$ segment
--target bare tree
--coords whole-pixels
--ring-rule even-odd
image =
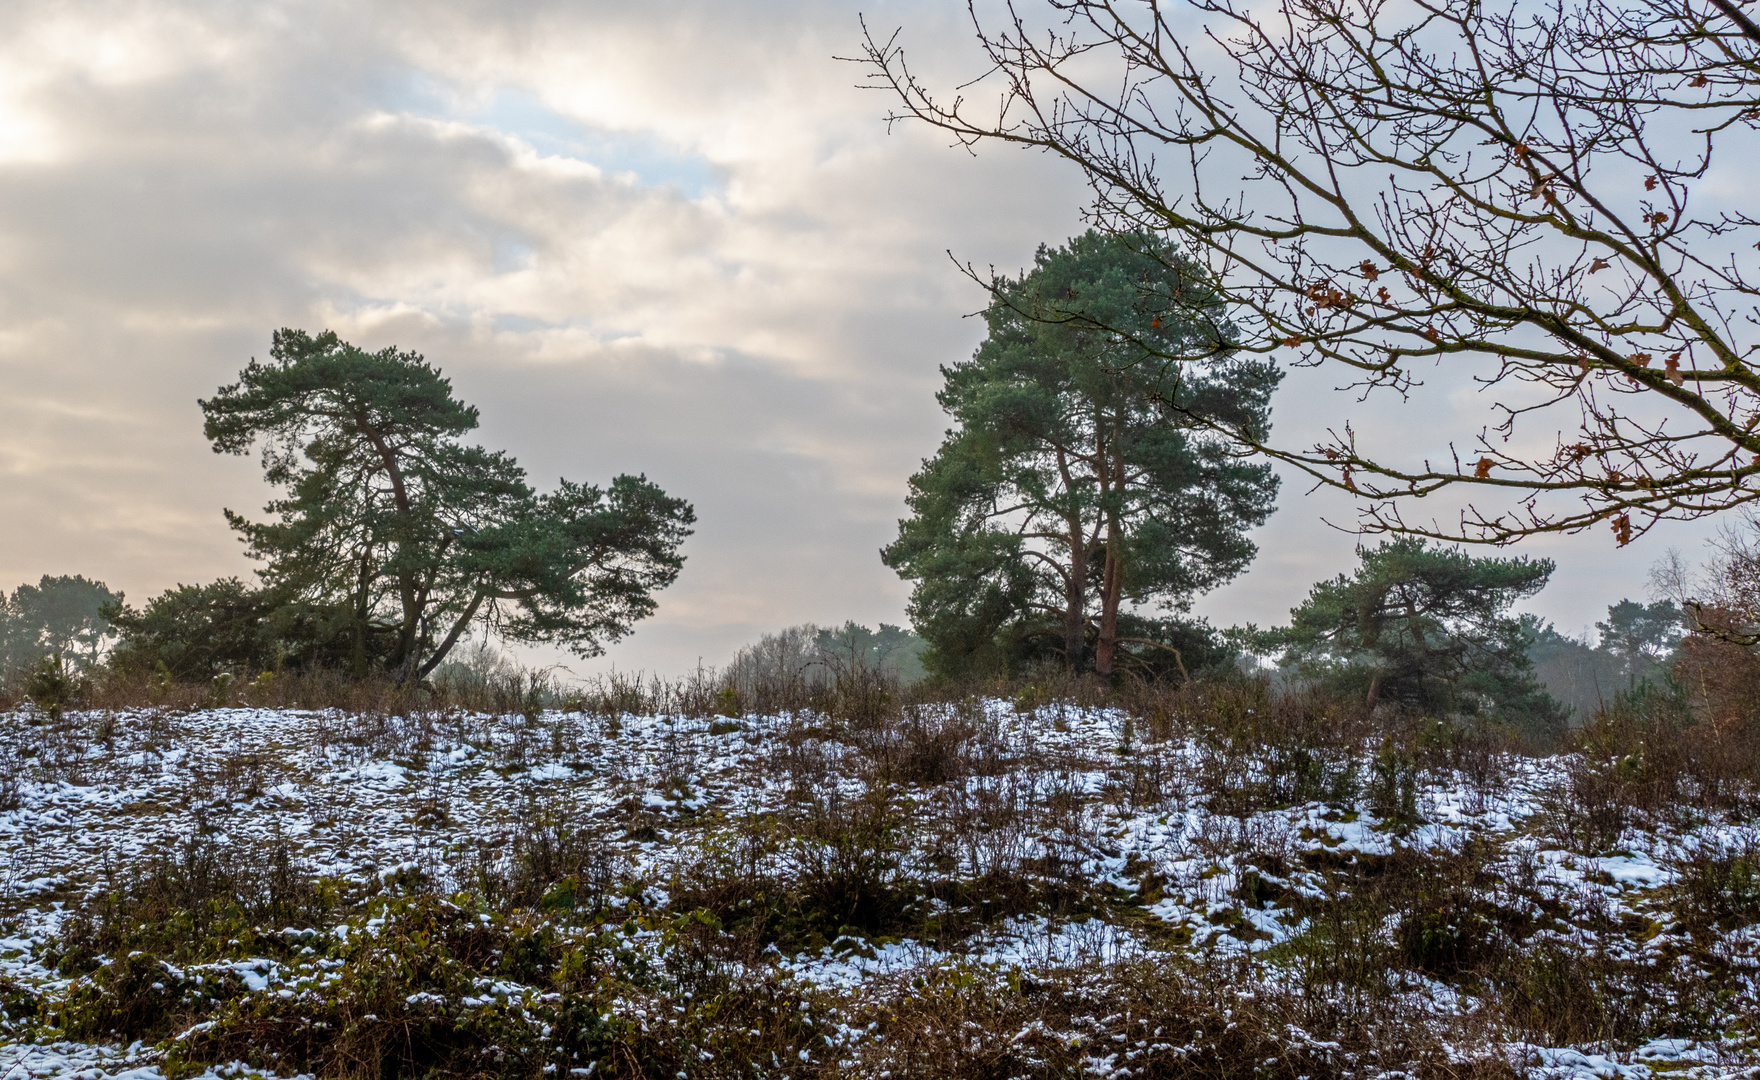
[[[1728,0],[1658,0],[1622,5],[1615,0],[1180,0],[1040,0],[1029,9],[1011,2],[991,19],[970,8],[990,72],[948,97],[913,74],[898,40],[864,32],[870,83],[897,97],[892,119],[928,121],[970,148],[990,140],[1041,148],[1081,166],[1095,193],[1091,218],[1109,231],[1166,230],[1208,268],[1235,314],[1241,348],[1344,370],[1358,395],[1408,395],[1428,364],[1492,392],[1495,421],[1433,448],[1441,460],[1363,448],[1348,422],[1307,448],[1276,445],[1242,430],[1228,435],[1362,499],[1362,528],[1499,544],[1539,531],[1579,531],[1605,521],[1621,546],[1662,519],[1699,517],[1760,499],[1760,220],[1747,211],[1760,169],[1760,30]],[[1470,495],[1457,520],[1409,518],[1409,501],[1456,487]]]

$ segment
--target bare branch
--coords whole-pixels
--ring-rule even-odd
[[[1413,393],[1425,364],[1491,392],[1495,424],[1452,442],[1445,467],[1361,451],[1349,424],[1308,448],[1206,420],[1172,393],[1160,404],[1168,416],[1362,498],[1360,528],[1490,543],[1605,524],[1622,545],[1664,519],[1692,518],[1749,505],[1760,492],[1760,368],[1760,218],[1706,195],[1721,141],[1749,154],[1760,119],[1760,29],[1730,0],[1713,0],[1714,13],[1669,0],[1634,9],[1603,0],[1541,6],[1461,0],[1282,0],[1273,9],[1233,0],[1042,0],[989,21],[969,7],[987,71],[944,98],[910,72],[898,34],[864,41],[869,83],[895,99],[891,119],[930,123],[970,150],[990,140],[1041,149],[1082,167],[1093,189],[1092,222],[1122,235],[1148,230],[1174,236],[1208,272],[1236,333],[1211,339],[1206,355],[1154,354],[1170,373],[1215,359],[1217,344],[1348,372],[1345,388],[1359,399]],[[1404,506],[1452,488],[1484,494],[1452,521],[1408,521]]]

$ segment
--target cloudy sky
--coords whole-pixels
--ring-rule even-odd
[[[482,413],[481,441],[514,454],[539,484],[641,471],[698,508],[685,571],[652,620],[599,664],[671,672],[722,660],[759,633],[796,622],[901,621],[907,590],[876,558],[902,511],[906,479],[941,436],[937,366],[970,354],[983,297],[946,256],[1012,270],[1081,228],[1082,178],[1054,161],[1000,147],[971,156],[924,129],[886,129],[884,97],[856,89],[860,14],[882,29],[901,25],[915,66],[938,78],[977,73],[962,4],[946,0],[725,0],[665,3],[7,2],[0,21],[0,586],[52,573],[86,573],[140,601],[170,585],[250,572],[220,508],[256,511],[267,495],[252,459],[215,456],[202,438],[197,402],[266,350],[274,327],[330,328],[360,346],[421,350]],[[1356,538],[1321,524],[1353,520],[1349,505],[1288,484],[1253,571],[1199,605],[1220,623],[1278,620],[1315,579],[1348,567]],[[1553,585],[1532,607],[1575,632],[1622,595],[1641,595],[1647,569],[1671,545],[1697,556],[1707,527],[1665,527],[1624,551],[1599,534],[1528,546],[1562,562]],[[1385,417],[1390,430],[1477,429],[1477,403],[1463,390]],[[1279,394],[1277,418],[1286,435],[1327,426],[1326,381],[1303,375]]]

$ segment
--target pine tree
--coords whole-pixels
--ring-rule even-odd
[[[1130,606],[1154,603],[1182,610],[1193,595],[1241,572],[1256,552],[1246,533],[1269,516],[1278,484],[1268,465],[1245,461],[1193,419],[1207,416],[1258,430],[1269,428],[1269,398],[1280,376],[1271,364],[1231,352],[1232,330],[1199,271],[1164,242],[1146,235],[1108,236],[1090,232],[1060,249],[1040,248],[1033,268],[1017,279],[998,278],[986,316],[989,333],[970,361],[944,368],[945,386],[937,398],[957,424],[910,484],[910,516],[881,557],[915,585],[910,615],[932,647],[931,663],[943,673],[998,667],[1052,654],[1077,671],[1091,665],[1101,675],[1112,675]],[[1208,358],[1169,364],[1168,356]]]
[[[1685,634],[1684,619],[1679,605],[1669,601],[1657,601],[1647,605],[1623,598],[1619,603],[1609,606],[1607,620],[1595,623],[1601,638],[1601,649],[1618,658],[1627,680],[1627,689],[1634,689],[1642,678],[1664,670],[1664,661]]]
[[[1457,548],[1437,547],[1420,538],[1400,538],[1361,551],[1357,573],[1316,584],[1304,604],[1292,610],[1291,626],[1267,634],[1267,642],[1285,647],[1284,662],[1299,664],[1360,695],[1369,706],[1388,700],[1436,716],[1478,716],[1503,721],[1538,737],[1554,737],[1563,730],[1565,712],[1535,681],[1529,650],[1538,626],[1509,614],[1511,605],[1542,590],[1555,566],[1546,559],[1474,557]]]
[[[91,581],[80,575],[60,576],[43,575],[36,586],[21,583],[8,599],[0,589],[0,673],[27,669],[46,657],[60,657],[56,664],[71,663],[85,668],[96,663],[114,632],[104,613],[108,607],[121,601],[121,595],[113,593],[101,582]]]
[[[562,481],[554,492],[538,495],[512,457],[459,441],[477,425],[478,411],[454,398],[449,382],[419,355],[390,348],[370,353],[343,342],[333,333],[276,332],[268,365],[251,360],[237,381],[201,404],[215,452],[242,454],[261,444],[266,478],[283,492],[260,523],[226,511],[253,556],[265,561],[264,584],[286,604],[304,605],[339,622],[346,636],[350,666],[360,675],[377,664],[405,679],[420,679],[433,669],[474,622],[486,618],[511,640],[560,643],[592,656],[655,608],[651,593],[673,582],[683,563],[677,551],[695,518],[690,506],[640,477],[617,476],[606,489]]]

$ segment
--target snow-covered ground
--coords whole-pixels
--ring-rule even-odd
[[[71,716],[57,726],[20,711],[0,717],[0,768],[15,778],[16,807],[0,811],[0,976],[52,1002],[77,980],[44,963],[71,911],[158,860],[173,860],[195,838],[225,850],[289,849],[306,873],[358,884],[414,874],[443,894],[467,887],[473,870],[504,859],[536,822],[568,821],[596,830],[616,904],[634,913],[667,911],[671,890],[701,859],[705,842],[756,816],[884,789],[898,803],[904,842],[886,872],[899,882],[1055,871],[1106,903],[1003,914],[959,935],[844,937],[795,952],[769,950],[768,975],[823,994],[854,996],[951,966],[996,980],[1146,961],[1171,953],[1207,958],[1273,983],[1297,979],[1318,907],[1335,898],[1340,872],[1404,852],[1458,852],[1481,844],[1501,907],[1543,923],[1529,940],[1671,966],[1690,982],[1694,964],[1714,964],[1727,983],[1754,992],[1760,924],[1726,926],[1707,957],[1671,930],[1671,887],[1688,853],[1760,848],[1756,822],[1706,814],[1630,828],[1602,851],[1577,850],[1550,824],[1567,783],[1564,759],[1499,758],[1489,777],[1419,775],[1408,814],[1379,818],[1360,789],[1348,797],[1226,812],[1203,779],[1217,757],[1196,737],[1147,742],[1117,711],[966,705],[961,768],[932,782],[895,782],[875,773],[887,736],[853,736],[814,716],[703,718],[566,714],[369,716],[242,709]],[[1714,1034],[1625,1045],[1541,1046],[1510,1038],[1503,1049],[1512,1068],[1532,1077],[1760,1076],[1754,1032],[1727,1025]],[[63,1042],[51,1026],[0,1025],[0,1077],[159,1077],[160,1048]],[[1393,980],[1405,1010],[1460,1017],[1481,1007],[1471,987],[1413,970]],[[303,994],[323,984],[319,967],[246,956],[223,964],[253,993]],[[1086,1058],[1094,1075],[1131,1075],[1127,1048]],[[630,948],[662,949],[664,934],[631,921]],[[852,1054],[868,1029],[844,1024],[829,1042]],[[480,1000],[517,1000],[533,988],[484,984]],[[916,918],[933,918],[948,901],[924,896]],[[1730,1025],[1760,1011],[1735,1000]],[[785,874],[790,848],[767,856]]]

